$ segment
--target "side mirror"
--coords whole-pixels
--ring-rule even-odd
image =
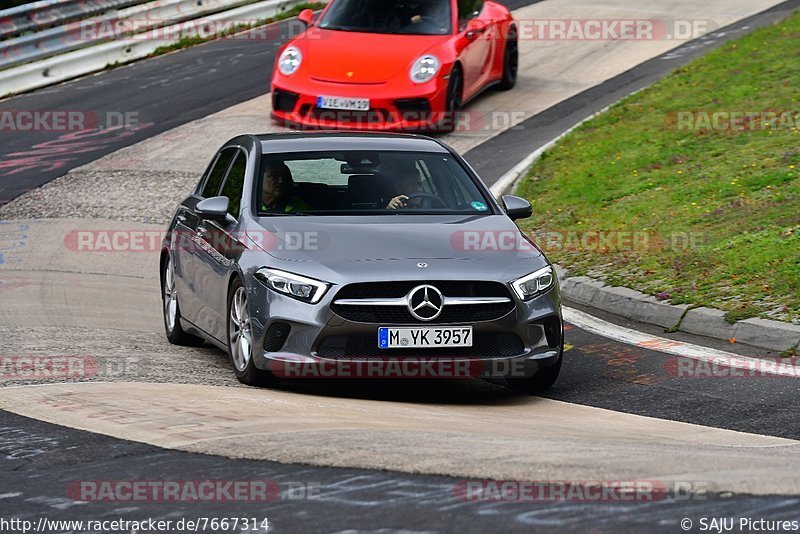
[[[195,210],[200,217],[205,219],[225,222],[227,218],[229,203],[228,197],[223,196],[219,196],[202,200],[196,205]]]
[[[504,195],[501,200],[507,215],[513,220],[521,219],[530,217],[532,214],[532,206],[529,201],[519,197],[510,195]]]
[[[471,40],[476,39],[480,35],[484,33],[487,29],[486,23],[477,18],[473,18],[468,22],[466,32],[466,38]]]
[[[314,11],[310,9],[304,9],[298,14],[298,19],[302,22],[307,26],[311,26],[313,23]]]

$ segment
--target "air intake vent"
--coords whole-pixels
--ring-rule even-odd
[[[553,316],[542,319],[541,324],[543,325],[548,345],[551,348],[557,348],[561,343],[562,338],[561,323],[558,317]]]
[[[289,334],[291,329],[290,325],[280,322],[272,324],[268,329],[264,337],[264,350],[267,352],[276,352],[281,350]]]
[[[273,108],[274,110],[284,112],[292,112],[297,102],[298,98],[297,94],[279,90],[273,90],[272,94]]]

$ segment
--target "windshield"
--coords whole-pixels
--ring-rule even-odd
[[[335,0],[320,21],[319,27],[326,29],[369,33],[423,35],[446,35],[451,33],[452,20],[450,0],[415,0],[411,1],[393,0]]]
[[[428,214],[492,214],[491,204],[461,164],[449,154],[387,151],[346,151],[342,152],[324,152],[265,154],[257,185],[257,210],[259,215],[375,215],[398,214],[415,215]]]

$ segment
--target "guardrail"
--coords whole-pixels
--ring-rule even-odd
[[[0,42],[0,69],[5,69],[126,36],[185,20],[189,20],[205,14],[242,5],[253,0],[162,0],[139,5],[120,10],[115,13],[79,21],[10,39]]]
[[[148,0],[44,0],[22,5],[0,11],[0,39],[5,39],[20,35],[25,32],[36,31],[52,26],[83,18],[93,16],[114,9],[118,9],[146,2]]]
[[[178,24],[155,30],[151,30],[135,37],[105,43],[4,70],[0,74],[0,99],[13,94],[42,87],[101,70],[112,64],[121,64],[148,56],[160,47],[178,42],[181,37],[182,25]],[[195,27],[208,23],[215,23],[253,21],[276,16],[297,4],[297,0],[265,0],[198,19],[194,23]]]

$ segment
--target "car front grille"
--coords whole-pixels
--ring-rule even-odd
[[[399,306],[394,307],[384,306],[339,306],[335,305],[331,307],[334,312],[346,319],[357,322],[364,322],[388,324],[424,323],[411,315],[407,308]],[[468,323],[490,321],[503,317],[513,309],[513,303],[507,304],[488,304],[464,306],[447,306],[435,320],[423,322],[427,324]]]
[[[524,352],[524,345],[520,337],[512,333],[474,333],[473,347],[455,348],[398,349],[379,349],[377,329],[374,335],[351,335],[331,336],[324,338],[317,348],[317,356],[330,359],[352,359],[389,358],[452,358],[481,359],[518,356]]]
[[[331,307],[333,312],[349,321],[387,324],[426,324],[471,323],[496,320],[510,313],[515,306],[508,290],[503,284],[495,282],[471,281],[428,281],[375,282],[351,284],[344,287],[338,292]],[[406,306],[347,305],[337,304],[336,300],[349,299],[399,298],[405,296],[415,287],[427,284],[435,287],[446,297],[466,297],[507,298],[509,302],[463,305],[445,305],[440,315],[432,321],[420,321],[412,315]]]

